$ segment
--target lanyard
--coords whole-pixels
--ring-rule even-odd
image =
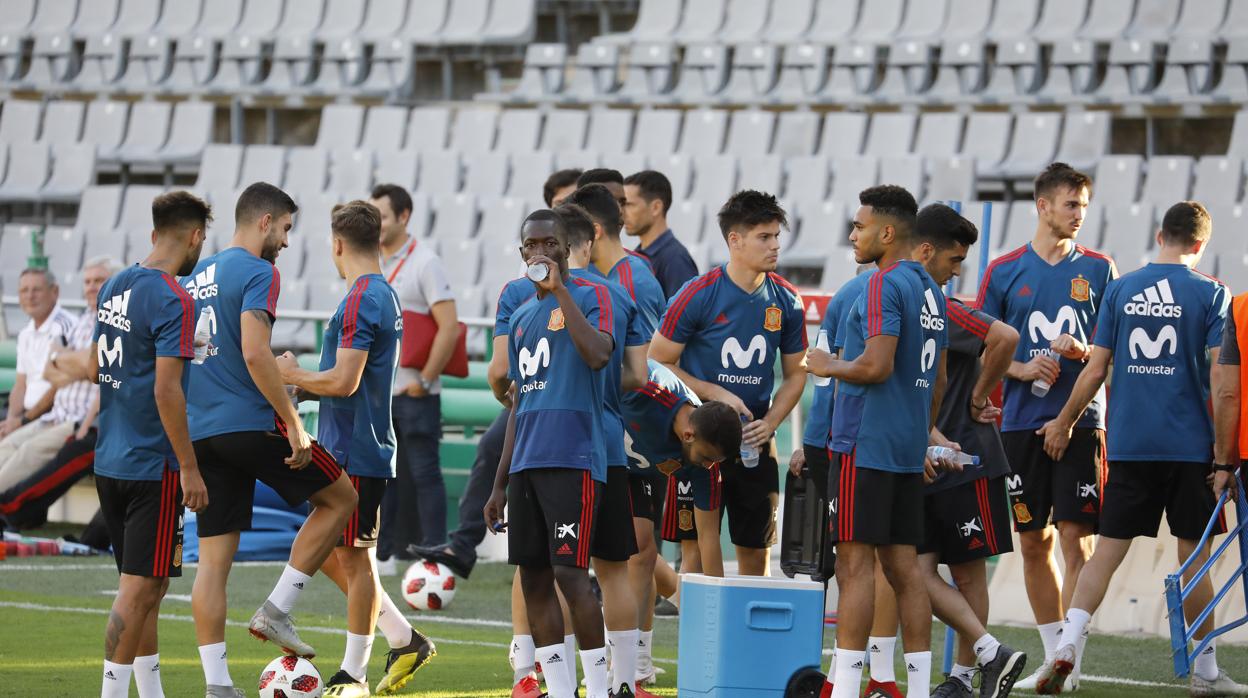
[[[397,276],[413,252],[417,244],[417,240],[413,237],[404,256],[403,257],[387,279],[387,284],[393,284],[394,280]]]

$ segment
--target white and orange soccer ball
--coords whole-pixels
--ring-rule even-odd
[[[402,596],[411,608],[420,611],[435,611],[444,609],[451,603],[456,591],[456,578],[448,567],[440,563],[424,560],[412,564],[405,573],[402,582]]]
[[[323,694],[324,687],[322,679],[314,665],[306,659],[289,655],[273,659],[261,673],[258,686],[260,698],[320,698]]]

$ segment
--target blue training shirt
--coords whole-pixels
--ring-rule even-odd
[[[882,383],[866,385],[838,382],[832,421],[830,448],[837,453],[854,453],[856,466],[898,473],[922,473],[931,420],[931,403],[940,355],[948,343],[945,295],[918,262],[905,260],[870,275],[868,286],[853,305],[845,323],[844,359],[852,361],[863,353],[868,339],[881,335],[898,337],[892,374]]]
[[[621,286],[587,269],[570,269],[571,277],[587,282],[605,286],[610,294],[614,321],[612,333],[616,339],[610,362],[604,369],[604,408],[602,415],[607,465],[623,467],[629,465],[625,450],[625,438],[621,407],[622,375],[625,348],[644,345],[649,342],[649,335],[645,333],[646,324],[626,290]]]
[[[100,406],[94,468],[96,474],[118,479],[160,481],[166,468],[177,471],[178,465],[160,418],[154,395],[157,357],[193,358],[194,302],[173,277],[159,270],[135,265],[120,272],[107,281],[100,290],[94,338],[97,353]],[[189,372],[184,364],[182,388],[186,394],[189,384]]]
[[[517,386],[514,448],[509,473],[540,468],[565,468],[589,470],[595,480],[605,482],[607,466],[601,413],[604,408],[605,372],[591,369],[580,357],[568,331],[562,309],[553,294],[528,300],[511,315],[508,346],[510,376]],[[610,293],[604,285],[569,278],[567,290],[592,327],[609,334],[615,329]]]
[[[260,310],[275,318],[280,288],[280,274],[274,265],[240,247],[231,247],[199,262],[192,274],[180,280],[195,301],[197,314],[209,308],[212,332],[207,360],[202,365],[192,365],[188,410],[191,439],[196,440],[227,433],[254,431],[272,431],[275,427],[275,413],[250,376],[241,351],[241,315],[247,311]]]
[[[658,330],[668,340],[685,345],[681,357],[681,367],[696,378],[718,384],[741,398],[756,419],[761,419],[770,407],[774,381],[774,368],[778,354],[787,355],[806,351],[807,345],[803,304],[798,290],[780,275],[768,272],[759,288],[749,294],[728,277],[725,266],[720,266],[687,282],[671,300]]]
[[[622,286],[636,305],[648,328],[645,332],[648,341],[659,324],[666,306],[666,299],[661,286],[654,274],[648,260],[641,256],[630,253],[616,263],[605,277]],[[601,276],[601,272],[591,265],[590,270]]]
[[[519,277],[508,282],[503,288],[497,303],[494,333],[495,336],[505,336],[510,334],[510,322],[512,314],[522,305],[530,299],[536,297],[536,285],[526,277]]]
[[[1149,461],[1212,462],[1213,426],[1208,406],[1210,366],[1208,350],[1220,346],[1230,300],[1225,284],[1180,264],[1153,263],[1108,284],[1093,343],[1113,351],[1112,397],[1108,410],[1107,450],[1110,461]]]
[[[367,352],[365,367],[357,390],[348,397],[321,397],[318,422],[318,441],[351,476],[389,479],[395,476],[394,458],[396,439],[391,416],[391,391],[398,362],[402,328],[402,312],[398,297],[381,274],[368,274],[358,278],[331,318],[324,331],[319,370],[325,371],[335,367],[338,349],[353,349]]]
[[[1052,265],[1036,254],[1029,243],[994,260],[985,270],[976,305],[978,309],[1014,327],[1021,334],[1014,360],[1026,363],[1062,334],[1069,334],[1086,344],[1091,344],[1107,283],[1117,277],[1116,267],[1109,257],[1076,244],[1066,258]],[[1044,398],[1033,396],[1030,383],[1004,379],[1002,431],[1035,430],[1058,415],[1069,397],[1083,366],[1082,362],[1059,357],[1061,372]],[[1096,396],[1078,422],[1079,427],[1104,429],[1104,390]]]
[[[700,406],[701,402],[690,388],[669,369],[656,361],[648,360],[648,378],[646,386],[625,395],[622,401],[625,414],[630,468],[638,472],[645,472],[667,461],[674,461],[673,469],[683,464],[683,451],[681,439],[673,432],[673,425],[676,415],[685,404]]]
[[[828,304],[820,329],[828,332],[829,345],[833,352],[842,345],[842,327],[852,305],[862,294],[873,272],[864,272],[847,281],[836,293]],[[835,386],[834,380],[827,385],[814,387],[808,420],[803,433],[803,443],[821,449],[826,448],[830,432]]]

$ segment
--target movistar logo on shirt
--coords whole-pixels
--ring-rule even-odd
[[[1158,333],[1156,337],[1152,337],[1144,328],[1136,327],[1128,337],[1128,347],[1131,358],[1136,361],[1142,358],[1150,360],[1158,359],[1164,351],[1171,355],[1176,353],[1178,341],[1177,332],[1173,325],[1165,325]],[[1168,365],[1147,365],[1131,364],[1126,367],[1129,374],[1150,375],[1174,375],[1176,367]]]
[[[101,368],[98,372],[98,383],[102,386],[110,386],[114,389],[118,389],[122,381],[118,378],[114,378],[109,370],[114,366],[121,367],[123,363],[123,344],[120,336],[114,338],[110,348],[107,336],[101,335],[97,342],[97,365]]]
[[[761,335],[754,335],[747,346],[743,347],[737,338],[728,336],[721,347],[721,364],[724,369],[731,369],[746,370],[755,365],[765,364],[768,346],[765,337]],[[763,380],[761,376],[733,373],[718,373],[717,378],[718,382],[735,384],[760,385]]]
[[[1151,317],[1178,318],[1182,316],[1182,306],[1175,302],[1168,280],[1163,279],[1135,295],[1125,304],[1123,309],[1125,314]]]
[[[122,294],[114,296],[100,304],[97,314],[97,321],[125,332],[129,332],[131,328],[131,323],[127,316],[128,306],[132,290],[127,288]]]
[[[1038,310],[1031,313],[1028,320],[1028,332],[1032,343],[1040,343],[1042,339],[1051,342],[1063,334],[1074,334],[1078,327],[1077,318],[1074,308],[1068,305],[1064,305],[1058,311],[1054,319],[1050,321],[1044,312]]]
[[[925,329],[935,331],[941,331],[945,329],[945,322],[939,311],[939,306],[932,290],[929,287],[925,292],[925,303],[920,314],[920,324]]]
[[[215,272],[216,262],[195,274],[193,278],[185,284],[185,288],[192,297],[198,300],[202,300],[218,296],[218,286],[215,281]]]
[[[541,337],[532,352],[526,346],[520,349],[518,357],[518,367],[522,380],[526,380],[535,377],[539,371],[548,367],[550,362],[550,347],[547,337]],[[540,390],[546,387],[546,380],[535,380],[521,386],[521,392],[525,393],[534,390]]]
[[[921,352],[920,363],[920,372],[925,374],[933,368],[936,359],[937,351],[937,345],[935,339],[929,337],[925,342]],[[927,388],[931,385],[926,378],[920,376],[915,382],[915,386],[921,388]]]

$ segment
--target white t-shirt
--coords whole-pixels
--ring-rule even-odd
[[[434,304],[445,301],[454,301],[454,295],[440,259],[428,244],[413,238],[392,255],[382,260],[382,272],[398,295],[403,310],[427,315]],[[400,367],[396,372],[394,394],[401,393],[408,384],[415,381],[420,372],[415,369]],[[440,379],[436,379],[429,388],[430,395],[440,393]],[[391,279],[397,267],[399,273]]]
[[[82,380],[68,384],[56,392],[52,408],[44,418],[54,423],[80,423],[85,417],[92,403],[98,394],[99,386],[89,380]],[[91,347],[96,318],[95,313],[85,312],[77,320],[68,338],[68,349],[72,351],[81,351]]]
[[[36,327],[33,319],[19,332],[16,368],[17,373],[26,375],[26,387],[23,408],[28,411],[35,407],[52,386],[43,376],[51,351],[59,351],[68,348],[71,336],[78,317],[67,311],[57,304],[41,326]],[[51,421],[51,410],[42,418]]]

